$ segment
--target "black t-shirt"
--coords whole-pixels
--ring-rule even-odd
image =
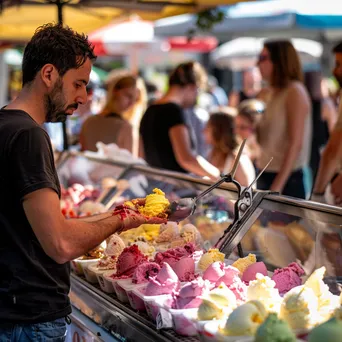
[[[148,164],[154,167],[181,172],[187,172],[178,163],[175,156],[169,136],[169,132],[171,128],[177,125],[186,125],[186,122],[182,108],[174,103],[166,103],[164,104],[154,104],[149,107],[143,117],[140,124],[140,132],[143,142],[145,154],[145,158]]]
[[[42,188],[52,188],[60,197],[60,187],[55,167],[51,143],[47,134],[25,111],[1,109],[0,114],[0,322],[23,323],[36,323],[50,321],[64,317],[71,312],[71,308],[68,296],[70,285],[70,267],[68,263],[62,265],[58,264],[45,253],[33,231],[26,217],[22,202],[25,195]]]

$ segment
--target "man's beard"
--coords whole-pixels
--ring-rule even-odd
[[[45,102],[46,122],[65,122],[67,118],[68,113],[67,115],[66,111],[71,108],[77,109],[78,105],[79,104],[75,103],[66,107],[66,100],[63,91],[63,82],[60,77],[56,82],[53,88],[50,93],[45,96]]]

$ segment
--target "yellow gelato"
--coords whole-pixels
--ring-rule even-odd
[[[247,268],[251,265],[255,263],[256,263],[257,260],[255,255],[253,254],[249,254],[249,255],[243,258],[240,258],[231,265],[239,270],[241,275],[242,275]]]
[[[230,336],[253,336],[261,323],[263,323],[267,316],[267,312],[263,305],[260,301],[254,300],[246,303],[236,308],[230,315],[226,323],[223,333]]]
[[[216,304],[213,302],[207,299],[203,299],[201,305],[199,306],[198,313],[198,320],[203,321],[207,321],[216,319],[220,319],[224,318],[225,314],[224,310]]]
[[[205,271],[211,264],[218,261],[223,262],[224,262],[224,257],[226,256],[217,249],[210,249],[204,254],[203,254],[199,261],[198,266],[198,267],[201,271]]]
[[[165,197],[165,193],[159,189],[155,188],[152,194],[146,196],[146,201],[144,206],[140,207],[138,209],[140,213],[148,217],[161,217],[165,218],[167,217],[166,210],[169,208],[170,204],[169,200]]]
[[[285,320],[290,325],[292,329],[308,329],[314,326],[317,322],[319,318],[318,313],[318,300],[314,292],[311,288],[304,286],[299,286],[292,289],[284,296],[280,311],[280,318]]]
[[[275,288],[275,282],[270,278],[259,273],[256,276],[256,280],[250,282],[247,291],[247,300],[260,300],[264,305],[267,311],[279,313],[282,300],[282,298],[280,297],[278,289]]]

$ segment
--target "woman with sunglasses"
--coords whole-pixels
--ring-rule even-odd
[[[262,169],[273,156],[272,163],[258,181],[258,188],[264,190],[272,190],[291,197],[305,198],[306,195],[303,170],[307,167],[310,155],[311,137],[311,108],[309,96],[303,82],[303,73],[298,54],[290,41],[284,40],[266,41],[259,57],[258,64],[262,77],[268,84],[270,91],[265,111],[257,127],[257,135],[260,146],[260,155],[256,163],[258,168]]]

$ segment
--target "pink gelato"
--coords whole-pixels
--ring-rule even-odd
[[[201,297],[211,289],[210,281],[205,281],[200,277],[195,280],[184,285],[181,289],[178,294],[174,296],[173,308],[178,309],[183,309],[198,308],[202,302],[202,298]]]
[[[155,278],[150,278],[145,291],[145,296],[155,296],[167,294],[171,294],[175,291],[178,291],[180,287],[180,282],[178,277],[168,263],[164,263],[161,269]]]
[[[255,280],[256,280],[256,275],[257,273],[261,273],[262,275],[267,276],[268,274],[266,266],[263,262],[256,262],[247,267],[242,276],[242,281],[246,282],[248,285],[250,281]]]
[[[194,280],[195,276],[195,261],[190,257],[185,257],[174,263],[172,267],[181,282],[191,281]]]
[[[159,272],[161,268],[157,263],[151,262],[144,262],[136,267],[135,271],[134,271],[132,279],[132,283],[138,284],[148,282],[149,278],[151,277],[155,277]]]
[[[238,277],[239,273],[240,273],[238,269],[234,267],[229,265],[229,266],[224,267],[224,275],[217,280],[216,282],[216,286],[219,286],[222,282],[228,287],[238,280],[240,280],[239,275]]]
[[[116,266],[117,272],[112,276],[113,278],[122,279],[128,278],[133,276],[133,273],[136,267],[140,264],[147,261],[147,257],[142,254],[137,245],[133,245],[125,248],[122,252],[118,258],[118,260]]]
[[[203,279],[206,280],[208,280],[213,283],[216,283],[217,280],[221,278],[225,275],[224,264],[225,263],[219,262],[215,262],[209,266],[205,271],[203,275]]]
[[[184,247],[178,247],[170,249],[164,252],[158,252],[155,257],[154,261],[160,265],[162,265],[163,262],[167,263],[172,267],[178,261],[184,257],[186,257],[190,256],[194,253],[195,249],[195,245],[191,243],[187,243]]]
[[[272,277],[272,280],[276,283],[275,288],[277,288],[280,294],[283,295],[292,289],[293,288],[302,285],[302,281],[301,276],[303,276],[305,273],[302,267],[298,264],[294,262],[294,263],[289,264],[288,266],[281,269],[276,269]]]
[[[225,274],[220,278],[216,281],[216,287],[220,286],[221,283],[224,283],[234,294],[238,303],[243,303],[246,301],[247,297],[247,287],[242,281],[239,276],[240,271],[236,268],[232,266],[228,266],[224,267]]]

